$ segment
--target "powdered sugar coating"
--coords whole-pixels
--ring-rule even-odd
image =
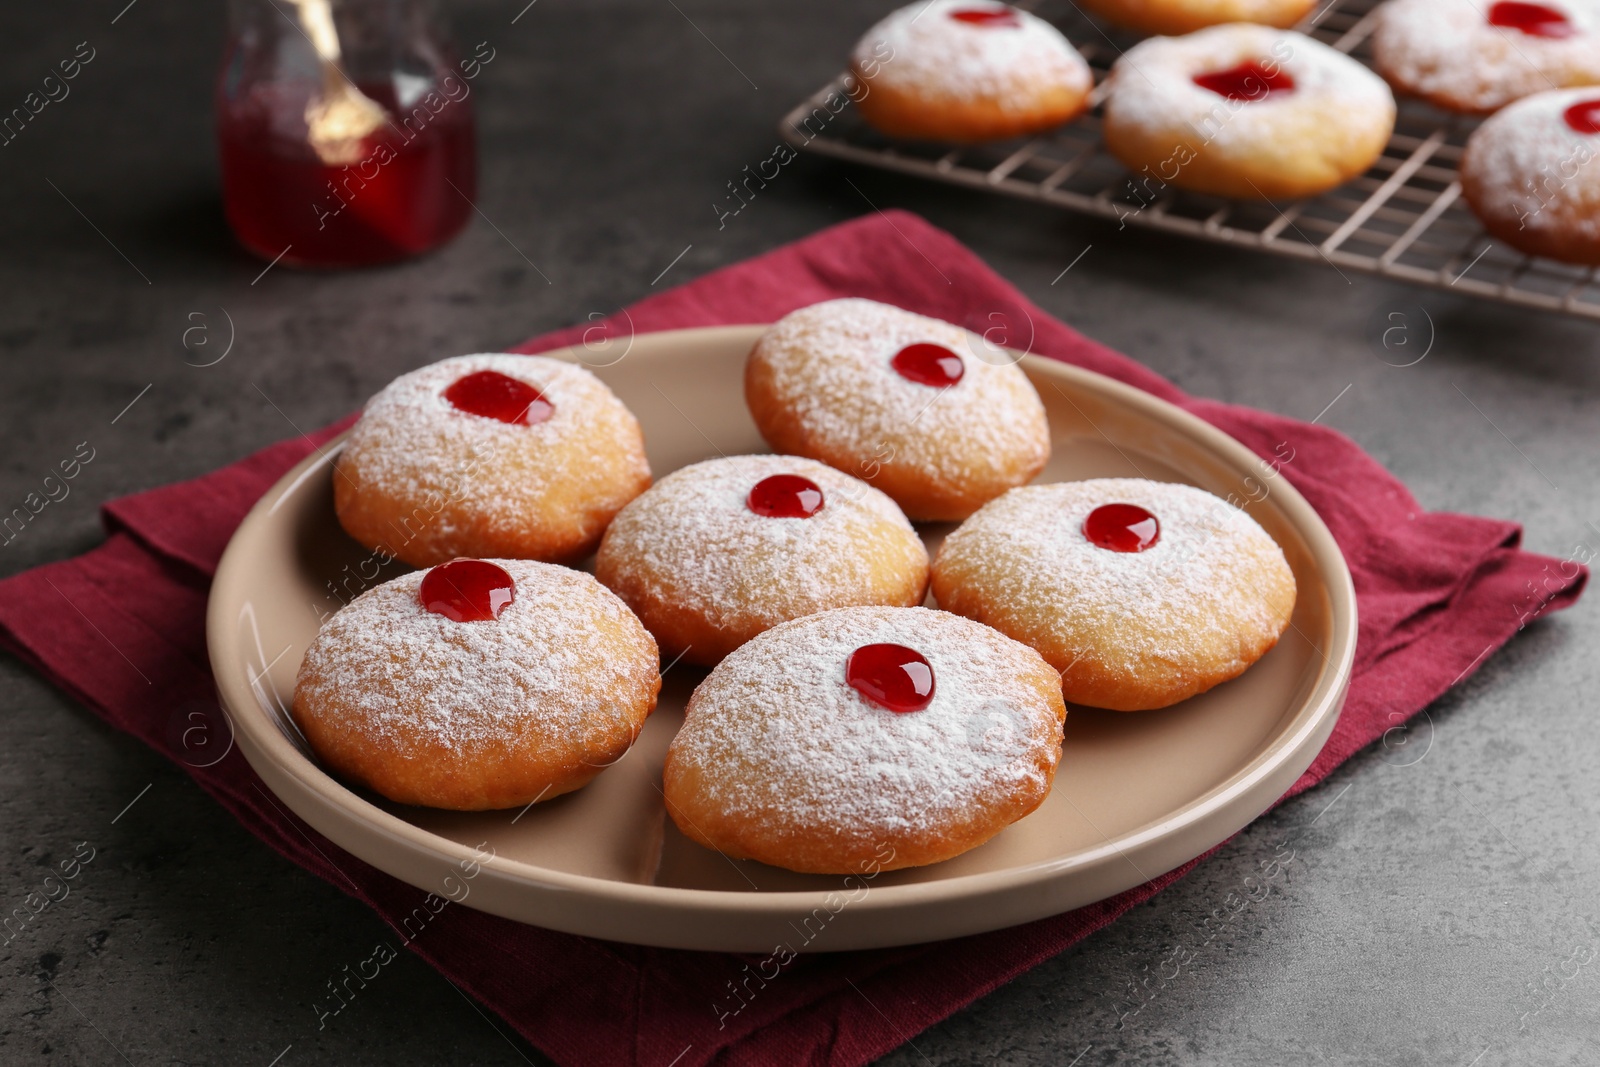
[[[635,586],[647,589],[652,600],[668,601],[675,611],[693,614],[719,630],[747,635],[819,610],[861,603],[882,603],[883,589],[910,590],[910,602],[920,602],[926,583],[928,556],[920,538],[895,503],[874,487],[816,461],[793,456],[751,455],[708,460],[673,472],[623,509],[606,533],[596,565],[602,579],[629,600]],[[746,503],[753,485],[777,473],[810,478],[824,493],[822,510],[806,518],[773,518],[754,513]]]
[[[898,9],[869,29],[851,54],[857,69],[877,70],[872,80],[924,97],[932,107],[943,101],[982,102],[1025,108],[1042,85],[1086,93],[1094,81],[1089,66],[1060,32],[1047,22],[1027,12],[985,0],[931,0]],[[1021,25],[974,25],[950,17],[957,10],[1010,11]]]
[[[461,623],[424,609],[418,595],[426,570],[405,574],[365,592],[333,615],[316,635],[300,666],[295,697],[296,720],[317,717],[323,730],[356,736],[369,747],[415,759],[441,752],[457,759],[464,774],[472,774],[474,757],[486,751],[521,745],[555,753],[582,752],[591,736],[630,730],[636,723],[616,721],[652,683],[658,664],[654,643],[623,602],[588,574],[551,564],[505,559],[491,561],[510,573],[516,595],[495,620]]]
[[[1306,116],[1321,113],[1333,122],[1323,136],[1340,137],[1339,125],[1347,124],[1363,132],[1375,124],[1383,126],[1385,138],[1395,112],[1392,94],[1381,78],[1352,58],[1300,33],[1247,24],[1230,24],[1210,28],[1180,37],[1151,37],[1129,50],[1115,63],[1108,84],[1105,121],[1149,134],[1174,129],[1214,151],[1245,150],[1302,140]],[[1228,70],[1250,61],[1277,68],[1294,79],[1294,90],[1267,94],[1260,99],[1232,100],[1195,84],[1195,75]]]
[[[1062,674],[1068,699],[1115,708],[1125,705],[1089,698],[1095,691],[1160,694],[1161,700],[1144,706],[1163,706],[1239,673],[1272,644],[1286,627],[1294,596],[1294,579],[1280,548],[1251,517],[1216,496],[1191,486],[1138,479],[1098,479],[1019,488],[984,507],[944,541],[934,568],[934,591],[941,605],[982,620],[1038,649]],[[1110,503],[1132,503],[1154,514],[1160,525],[1159,541],[1142,552],[1118,552],[1096,546],[1083,534],[1084,522],[1095,508]]]
[[[926,512],[911,497],[941,493],[979,498],[959,514],[969,514],[979,503],[1034,476],[1049,457],[1049,432],[1043,405],[1024,373],[1011,362],[994,361],[994,346],[959,326],[865,299],[851,298],[822,302],[790,313],[765,333],[752,352],[746,392],[763,433],[777,450],[812,456],[882,487],[913,519],[958,517]],[[907,380],[890,363],[903,347],[923,341],[940,345],[962,357],[964,372],[958,384],[943,389]],[[764,421],[761,399],[770,399],[780,411],[782,424]],[[926,489],[921,494],[901,491],[911,483]],[[751,385],[760,380],[762,398]]]
[[[519,555],[530,530],[547,523],[553,529],[549,539],[565,549],[549,559],[591,549],[614,512],[648,484],[649,473],[637,420],[598,378],[581,366],[546,357],[505,354],[474,354],[442,360],[397,378],[369,401],[339,457],[334,489],[342,520],[347,517],[347,503],[394,501],[420,516],[417,522],[350,532],[367,544],[386,543],[406,560],[424,565],[460,555]],[[549,418],[533,425],[511,424],[459,410],[443,397],[446,389],[467,374],[492,370],[535,387],[554,408]]]
[[[1565,121],[1564,112],[1575,104],[1600,101],[1600,88],[1582,88],[1539,93],[1523,98],[1491,116],[1470,136],[1461,165],[1463,187],[1472,206],[1480,215],[1533,238],[1600,249],[1600,135],[1580,133]]]
[[[1376,66],[1396,87],[1450,109],[1469,112],[1490,112],[1520,97],[1548,90],[1600,83],[1600,5],[1596,0],[1538,0],[1543,5],[1561,11],[1579,32],[1566,38],[1542,37],[1488,23],[1489,0],[1391,0],[1383,5],[1372,39]]]
[[[796,869],[804,869],[807,842],[828,842],[841,854],[871,854],[886,842],[907,856],[914,841],[951,837],[971,848],[973,827],[986,827],[985,838],[1040,802],[1049,789],[1061,747],[1061,710],[1052,703],[1054,676],[1032,651],[975,622],[925,608],[854,607],[821,613],[775,627],[735,651],[696,689],[668,756],[668,806],[708,812],[718,823],[749,828],[753,838],[796,849]],[[922,653],[934,670],[934,698],[923,711],[899,714],[872,703],[845,682],[846,662],[856,648],[879,642],[902,644]],[[747,839],[712,842],[738,855],[749,851]],[[683,782],[693,782],[691,797],[680,792]]]

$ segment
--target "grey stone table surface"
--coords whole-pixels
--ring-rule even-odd
[[[398,372],[447,354],[504,347],[881,206],[909,208],[953,232],[1048,310],[1199,394],[1322,421],[1348,433],[1409,484],[1425,506],[1520,520],[1530,548],[1559,556],[1600,543],[1600,365],[1595,326],[1088,221],[1058,212],[801,158],[721,227],[715,209],[728,181],[773,152],[777,117],[832,73],[855,36],[893,0],[741,3],[713,0],[469,0],[453,8],[459,38],[497,49],[478,84],[483,164],[479,218],[443,252],[396,268],[326,275],[270,270],[236,250],[221,220],[208,102],[223,30],[221,4],[196,0],[91,0],[0,9],[0,107],[10,110],[84,40],[96,53],[70,89],[0,152],[0,506],[9,511],[84,440],[97,458],[0,556],[4,574],[92,548],[101,500],[198,474],[349,411]],[[1322,785],[1260,820],[1188,877],[1108,928],[898,1049],[890,1064],[1573,1064],[1600,1061],[1600,809],[1596,609],[1587,605],[1533,624],[1425,714],[1402,748],[1373,746]],[[266,1064],[539,1063],[543,1058],[409,954],[320,1033],[311,1006],[328,977],[381,935],[374,915],[261,845],[162,757],[107,727],[13,659],[0,659],[0,890],[8,912],[81,840],[98,850],[71,894],[0,952],[0,1063]],[[1372,336],[1373,317],[1420,303],[1432,316],[1434,345],[1420,364],[1394,368]],[[224,307],[238,326],[233,352],[212,368],[187,367],[182,332]],[[1295,853],[1266,896],[1220,925],[1201,926],[1290,838]]]

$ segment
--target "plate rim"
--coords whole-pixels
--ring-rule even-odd
[[[597,906],[615,905],[681,912],[775,916],[811,911],[836,889],[752,891],[663,886],[561,871],[497,855],[486,858],[469,847],[401,819],[350,790],[294,746],[256,703],[241,675],[223,669],[240,620],[224,609],[224,602],[247,599],[224,595],[241,582],[244,534],[264,522],[320,466],[330,463],[348,431],[319,447],[287,471],[253,505],[231,537],[216,567],[207,601],[207,650],[220,702],[246,759],[275,796],[320,833],[334,837],[319,819],[271,784],[282,773],[322,804],[445,867],[473,861],[529,890],[586,894]],[[1152,822],[1073,853],[1028,864],[910,884],[875,886],[850,908],[870,914],[939,903],[972,903],[999,891],[1025,891],[1120,858],[1142,875],[1129,853],[1150,853],[1186,828],[1200,826],[1227,814],[1231,806],[1293,766],[1292,785],[1321,752],[1342,708],[1352,675],[1357,629],[1356,599],[1349,568],[1330,530],[1287,478],[1272,487],[1280,508],[1303,539],[1327,590],[1331,638],[1322,675],[1278,738],[1223,781]],[[1261,458],[1240,441],[1183,408],[1108,376],[1050,357],[1023,353],[1020,360],[1044,376],[1073,380],[1192,436],[1235,469],[1259,462]],[[752,341],[771,324],[739,324],[648,332],[635,336],[634,343],[667,339],[689,344],[700,338],[727,344],[735,334]],[[1281,797],[1281,789],[1245,820],[1227,819],[1229,828],[1207,847],[1179,861],[1129,883],[1128,889],[1201,855],[1254,820]],[[703,938],[672,938],[669,931],[662,939],[634,942],[672,947],[702,947]],[[616,926],[602,921],[578,930],[571,922],[552,927],[590,936],[617,938],[596,929]],[[537,353],[581,363],[581,344]],[[405,882],[414,881],[363,855],[363,860]],[[1013,925],[1012,921],[985,926],[980,918],[967,933]],[[873,942],[870,938],[838,948],[862,948]],[[910,944],[904,937],[876,944]]]

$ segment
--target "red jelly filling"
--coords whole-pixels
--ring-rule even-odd
[[[1576,35],[1578,31],[1563,11],[1546,5],[1520,0],[1500,0],[1490,6],[1488,12],[1488,21],[1491,25],[1514,29],[1528,35],[1549,38],[1563,38]]]
[[[904,713],[919,711],[927,707],[934,697],[935,683],[932,667],[920,653],[903,645],[883,643],[863,646],[852,653],[846,665],[846,681],[869,700],[893,712]]]
[[[498,565],[482,560],[461,558],[433,568],[423,578],[418,595],[425,609],[458,622],[493,621],[514,599],[515,589],[512,577]]]
[[[1160,535],[1160,526],[1156,517],[1140,506],[1123,503],[1112,503],[1095,508],[1085,520],[1083,530],[1085,537],[1099,547],[1113,551],[1132,553],[1147,550],[1156,544]]]
[[[1002,27],[1011,28],[1020,27],[1021,23],[1014,10],[1008,7],[987,9],[981,8],[965,8],[952,11],[949,16],[953,20],[984,27]]]
[[[1272,94],[1293,91],[1296,86],[1293,78],[1276,65],[1269,67],[1255,60],[1247,60],[1232,68],[1195,75],[1192,80],[1196,85],[1229,99],[1251,101],[1264,99]]]
[[[1576,132],[1588,135],[1600,133],[1600,99],[1576,103],[1566,109],[1563,116],[1568,126]]]
[[[751,488],[746,504],[752,512],[765,517],[788,518],[808,518],[824,508],[824,498],[820,487],[806,477],[790,474],[776,474],[763,479]]]
[[[941,388],[956,385],[964,376],[964,364],[960,356],[943,346],[931,343],[915,343],[902,349],[892,358],[891,365],[902,377],[917,383]]]
[[[466,375],[447,388],[444,393],[445,399],[460,411],[512,424],[532,425],[545,421],[553,414],[554,408],[538,389],[522,381],[492,370],[485,370]]]

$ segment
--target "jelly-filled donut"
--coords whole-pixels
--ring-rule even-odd
[[[1238,676],[1268,652],[1289,624],[1296,594],[1295,580],[1280,548],[1252,518],[1218,497],[1190,486],[1135,479],[1099,479],[1020,488],[986,506],[944,540],[933,569],[933,590],[939,606],[985,623],[1034,648],[1061,674],[1061,687],[1068,702],[1123,711],[1163,708]]]
[[[928,556],[921,540],[892,499],[866,483],[813,460],[789,456],[753,455],[709,460],[674,472],[624,508],[607,531],[596,559],[596,576],[633,609],[660,643],[663,657],[710,666],[761,632],[781,622],[833,608],[861,605],[913,606],[923,602],[928,583]]]
[[[573,562],[592,552],[615,513],[651,483],[638,421],[606,386],[583,367],[549,358],[502,354],[478,354],[447,359],[401,376],[370,400],[337,459],[333,479],[336,512],[344,529],[360,543],[416,566],[430,566],[461,555]]]
[[[868,31],[852,53],[851,70],[858,82],[851,94],[866,121],[890,137],[957,142],[979,142],[1005,139],[1047,130],[1075,117],[1086,109],[1094,78],[1086,62],[1055,27],[1031,14],[991,0],[935,0],[913,4],[892,13]]]
[[[1523,98],[1491,116],[1470,135],[1459,169],[1464,198],[1490,234],[1521,251],[1583,265],[1600,265],[1600,134],[1600,88],[1550,91]]]
[[[769,629],[728,656],[695,690],[665,762],[666,809],[685,836],[727,855],[810,873],[859,873],[929,864],[953,857],[988,840],[1044,802],[1061,752],[1064,709],[1056,674],[1030,649],[970,620],[924,608],[856,607],[819,613]]]
[[[1374,65],[1395,88],[1447,110],[1471,114],[1489,113],[1521,97],[1544,91],[1600,84],[1600,3],[1590,0],[1391,0],[1381,6],[1372,38]]]
[[[1350,57],[1300,33],[1232,23],[1176,38],[1151,38],[1130,49],[1113,66],[1104,113],[1103,135],[1107,149],[1148,184],[1244,199],[1291,199],[1317,195],[1366,171],[1380,156],[1392,132],[1396,111],[1393,95],[1380,77]]]
[[[623,603],[588,574],[534,561],[458,559],[424,572],[406,574],[365,592],[331,617],[312,642],[298,671],[292,718],[322,762],[338,775],[401,803],[459,810],[515,808],[577,789],[626,753],[655,704],[660,685],[656,643]]]
[[[1175,36],[1218,25],[1232,23],[1250,23],[1279,28],[1290,28],[1316,6],[1316,0],[1084,0],[1085,9],[1109,21],[1143,34]]]
[[[886,493],[914,520],[959,520],[1007,489],[1027,482],[1042,469],[1050,454],[1049,430],[1043,405],[1024,373],[984,341],[960,327],[869,300],[850,298],[819,303],[788,314],[762,336],[746,364],[745,395],[755,423],[774,451],[817,459],[864,480]]]

